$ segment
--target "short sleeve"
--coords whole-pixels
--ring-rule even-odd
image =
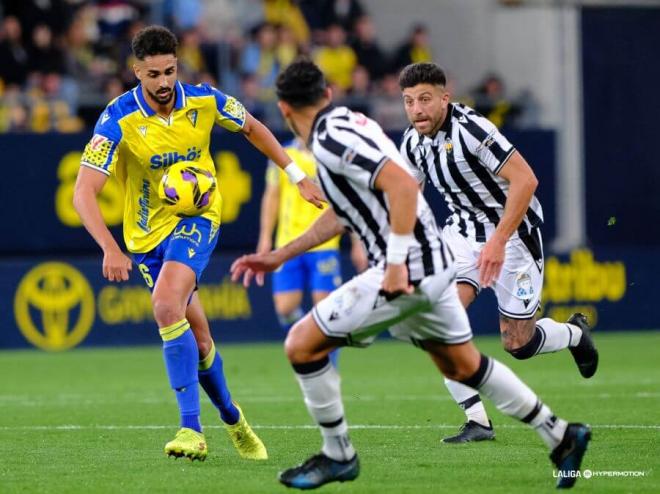
[[[418,164],[412,148],[411,136],[405,133],[399,151],[407,168],[419,184],[425,183],[426,178],[425,173]]]
[[[230,131],[237,132],[241,130],[245,124],[246,116],[246,110],[240,101],[233,97],[225,94],[213,87],[208,86],[214,96],[216,104],[216,112],[215,123],[220,126]]]
[[[380,171],[389,158],[373,140],[351,129],[341,129],[337,127],[329,130],[322,139],[320,136],[317,142],[320,148],[335,157],[331,162],[336,162],[336,172],[344,175],[351,180],[371,189],[375,188],[375,181]]]
[[[502,134],[494,124],[484,117],[475,113],[474,115],[462,116],[457,120],[461,126],[461,136],[465,141],[465,148],[473,155],[478,158],[479,162],[493,173],[498,174],[501,169],[515,151],[514,147]]]
[[[114,108],[110,105],[105,110],[99,118],[94,129],[94,134],[84,149],[81,160],[81,165],[89,167],[108,175],[114,172],[114,169],[118,159],[118,147],[122,137],[122,132]]]

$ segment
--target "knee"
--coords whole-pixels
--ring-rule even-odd
[[[454,366],[443,369],[443,373],[446,378],[453,381],[462,382],[468,379],[473,376],[475,371],[467,366]]]
[[[519,360],[525,360],[537,355],[539,348],[539,342],[535,332],[529,339],[518,339],[508,343],[505,342],[504,349],[515,358]]]
[[[185,313],[171,297],[160,295],[154,295],[152,298],[152,303],[155,320],[160,327],[168,326],[177,322],[184,318]]]
[[[296,324],[288,333],[284,343],[285,353],[289,361],[293,364],[307,363],[313,360],[313,354],[307,350],[303,343],[303,339],[299,336],[299,324]]]
[[[500,324],[501,338],[504,350],[512,355],[514,358],[523,360],[529,358],[535,354],[536,346],[532,344],[535,337],[535,327],[534,320],[511,320],[507,318],[502,318]]]

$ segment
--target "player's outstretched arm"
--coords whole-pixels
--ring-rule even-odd
[[[390,223],[391,231],[387,246],[387,264],[382,284],[382,289],[386,296],[393,297],[403,294],[411,294],[414,289],[409,283],[406,262],[409,247],[415,242],[413,232],[416,219],[417,201],[419,190],[417,182],[405,171],[390,160],[382,168],[375,180],[375,187],[387,194],[390,207]]]
[[[538,180],[529,165],[519,152],[516,150],[499,172],[500,176],[509,182],[509,189],[503,215],[496,229],[482,249],[477,265],[480,271],[480,284],[485,287],[491,286],[499,277],[505,258],[505,245],[523,220],[538,184]]]
[[[93,170],[85,166],[81,166],[78,175],[74,191],[73,205],[87,230],[104,252],[103,267],[103,276],[110,281],[126,281],[129,277],[129,272],[132,268],[131,261],[122,251],[105,224],[97,201],[97,197],[107,180],[107,175]]]
[[[325,200],[324,196],[320,188],[309,179],[287,154],[270,130],[258,120],[247,112],[245,122],[242,131],[251,144],[253,145],[286,172],[290,181],[298,186],[301,196],[309,202],[320,208]]]
[[[232,281],[236,282],[243,277],[243,286],[248,287],[254,277],[259,286],[263,286],[263,273],[273,271],[286,261],[321,244],[343,232],[344,228],[339,222],[333,210],[328,208],[304,233],[284,246],[270,252],[245,255],[233,262],[231,269]]]

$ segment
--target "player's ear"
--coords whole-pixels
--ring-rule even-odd
[[[442,89],[443,93],[442,95],[442,99],[444,103],[448,103],[450,98],[450,94],[446,87],[443,87]]]
[[[328,101],[332,101],[333,93],[332,89],[328,86],[325,90],[324,95],[328,100]]]
[[[137,79],[141,81],[140,69],[138,64],[136,62],[133,66],[134,73]]]

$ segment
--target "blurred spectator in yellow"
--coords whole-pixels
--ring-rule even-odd
[[[23,132],[29,130],[29,117],[28,110],[24,95],[20,91],[18,85],[13,85],[5,88],[0,99],[0,133],[11,132]]]
[[[17,18],[13,16],[8,16],[3,21],[0,36],[0,78],[6,86],[13,85],[22,86],[25,82],[28,74],[29,60],[28,50],[23,43],[21,26]]]
[[[71,111],[71,107],[61,95],[62,85],[62,79],[60,75],[55,73],[50,73],[43,75],[35,73],[32,77],[33,86],[29,94],[30,106],[30,130],[41,133],[51,131],[64,132],[77,132],[83,130],[83,122]]]
[[[281,69],[291,64],[301,51],[299,47],[303,45],[297,42],[292,30],[287,25],[280,25],[277,29],[277,39],[276,56]]]
[[[260,87],[260,100],[265,101],[275,101],[275,94],[274,90],[275,80],[281,68],[277,56],[277,33],[274,26],[264,22],[253,29],[252,41],[247,45],[243,51],[241,58],[240,70],[243,75],[251,75],[256,76]]]
[[[346,44],[346,34],[344,29],[338,24],[334,24],[329,26],[326,32],[326,45],[318,48],[314,54],[314,60],[324,73],[328,81],[336,85],[344,91],[351,87],[352,73],[357,64],[357,56],[351,47]]]
[[[199,32],[197,28],[192,28],[183,32],[179,37],[179,46],[177,50],[178,66],[179,76],[181,80],[191,83],[197,83],[197,78],[200,73],[208,71],[205,59],[201,49],[201,42]]]
[[[393,71],[397,71],[406,66],[412,63],[429,62],[433,60],[428,33],[426,26],[422,24],[415,24],[409,37],[395,52],[393,63]]]
[[[66,33],[65,37],[66,49],[64,54],[66,73],[76,81],[81,103],[81,105],[94,100],[97,96],[101,102],[100,96],[107,79],[115,74],[120,66],[108,55],[95,53],[93,41],[98,38],[98,31],[92,9],[85,7],[77,12]]]
[[[310,32],[306,21],[296,1],[292,0],[263,0],[264,16],[266,22],[274,25],[287,27],[291,32],[297,44],[303,46],[309,44],[310,40]]]
[[[380,81],[386,70],[386,57],[384,52],[376,40],[376,34],[375,27],[372,20],[369,16],[364,15],[355,22],[354,33],[350,43],[357,57],[358,64],[366,68],[372,81]]]
[[[511,123],[510,120],[517,114],[517,108],[505,96],[505,90],[504,85],[500,77],[494,74],[488,74],[477,88],[471,93],[469,105],[500,128],[505,125]]]

